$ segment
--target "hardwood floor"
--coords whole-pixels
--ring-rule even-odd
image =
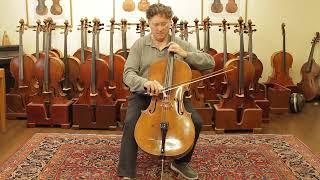
[[[297,137],[311,149],[315,154],[320,154],[320,106],[312,103],[307,103],[304,108],[302,112],[298,114],[292,114],[280,115],[270,114],[270,122],[263,124],[262,134],[291,134]],[[26,128],[26,120],[8,120],[7,126],[8,125],[6,133],[0,133],[0,163],[6,160],[11,155],[30,138],[36,133],[70,133],[93,134],[121,134],[121,131],[93,130],[79,130],[44,127],[30,128]],[[214,131],[204,131],[203,134],[215,134]]]

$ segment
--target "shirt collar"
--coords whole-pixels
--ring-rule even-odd
[[[155,47],[153,44],[152,38],[151,37],[151,33],[150,33],[146,36],[145,45],[153,47]],[[171,35],[169,33],[168,37],[170,43],[171,40]]]

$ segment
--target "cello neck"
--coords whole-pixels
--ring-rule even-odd
[[[96,52],[96,58],[99,59],[100,57],[100,30],[98,29],[96,33],[96,44],[95,48]]]
[[[64,38],[64,57],[63,59],[65,67],[64,75],[65,79],[64,81],[64,85],[63,89],[68,90],[69,90],[69,69],[68,54],[67,50],[68,50],[67,44],[68,36],[69,27],[67,26],[69,26],[68,21],[65,21],[65,25]]]
[[[196,36],[197,50],[200,50],[200,41],[199,32],[199,28],[198,24],[199,20],[197,19],[195,19],[194,23],[195,21],[195,30]]]
[[[243,32],[244,31],[240,30],[240,53],[239,58],[240,62],[239,71],[239,94],[242,95],[244,94],[244,68],[243,64],[244,58],[244,47],[243,36]]]
[[[226,30],[224,30],[223,33],[223,37],[224,37],[223,41],[224,47],[224,53],[223,51],[224,54],[223,59],[223,63],[226,64],[228,58],[227,51],[227,43]]]
[[[93,28],[92,35],[92,52],[91,69],[91,83],[90,94],[95,95],[96,95],[96,48],[95,50],[96,42],[96,35],[97,29],[96,25],[97,27],[96,23]],[[95,19],[94,21],[96,21]]]
[[[45,52],[44,69],[44,74],[43,91],[45,93],[49,93],[49,33],[50,35],[49,30],[50,32],[49,28],[50,28],[49,26],[45,32],[44,30],[45,38],[46,36],[45,43]]]
[[[186,21],[184,21],[184,40],[187,41],[188,41],[189,33],[188,26],[188,22]]]
[[[243,28],[244,28],[243,21],[242,17],[240,17],[238,21],[237,30],[236,28],[235,32],[239,33],[240,39],[240,46],[239,57],[239,61],[238,78],[239,76],[238,85],[238,96],[243,97],[244,95],[244,50],[243,33],[244,33]]]
[[[312,65],[314,61],[313,57],[315,46],[319,40],[318,41],[319,37],[319,33],[317,31],[316,36],[314,39],[313,38],[311,50],[308,58],[307,67],[306,71],[309,73],[309,71],[310,73],[312,69]]]
[[[84,50],[85,46],[84,36],[86,35],[84,35],[85,31],[85,20],[83,19],[80,20],[81,24],[80,32],[81,44],[81,62],[82,64],[85,63],[85,59],[84,58],[85,54]]]
[[[204,41],[204,49],[203,47],[204,52],[208,53],[208,49],[209,51],[208,46],[208,32],[207,34],[208,28],[208,24],[207,19],[204,19],[203,23],[203,27]]]
[[[23,40],[22,35],[23,37],[23,32],[21,31],[19,31],[19,81],[23,81],[24,77],[23,59]]]
[[[126,60],[128,55],[127,50],[127,39],[126,35],[127,29],[127,22],[124,18],[121,23],[122,23],[121,29],[122,33],[122,45],[123,55]]]
[[[83,38],[84,42],[83,40],[84,44],[84,48],[88,48],[87,41],[88,36],[87,38],[88,32],[88,20],[86,17],[84,20],[84,26],[83,30],[84,28],[83,34]]]
[[[253,61],[253,49],[252,45],[253,47],[252,33],[253,32],[249,32],[248,34],[249,38],[248,46],[249,60],[252,64]]]
[[[40,20],[37,21],[36,36],[36,54],[35,52],[36,56],[37,61],[39,58],[39,37],[41,29],[41,24]]]
[[[110,31],[110,50],[109,57],[110,55],[108,64],[109,66],[109,80],[114,80],[114,60],[113,45],[114,29],[114,24],[115,22],[113,18],[109,21],[111,22]]]
[[[283,46],[282,61],[282,69],[284,73],[286,70],[286,42],[285,29],[285,25],[283,22],[282,27],[283,42]]]
[[[174,65],[174,53],[170,52],[167,64],[166,71],[164,87],[167,87],[165,88],[172,86],[173,69]],[[175,42],[175,37],[176,27],[178,19],[175,15],[172,19],[173,21],[172,29],[171,34],[171,41],[174,42]]]

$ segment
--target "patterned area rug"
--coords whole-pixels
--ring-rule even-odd
[[[201,135],[192,160],[191,166],[197,170],[199,174],[199,179],[282,179],[320,179],[320,159],[310,151],[311,150],[295,137],[287,135]],[[0,179],[119,179],[116,175],[121,136],[115,135],[90,135],[70,134],[40,133],[35,135],[12,156],[0,166]],[[161,164],[158,158],[152,157],[145,153],[139,151],[138,157],[137,174],[137,179],[159,179],[160,175]],[[180,177],[169,169],[170,160],[165,162],[165,179],[180,179]]]

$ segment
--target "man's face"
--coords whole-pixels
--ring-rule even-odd
[[[160,42],[164,41],[168,35],[170,28],[171,24],[171,20],[165,17],[165,16],[160,15],[156,15],[154,16],[148,20],[148,21],[151,31],[152,34],[155,39],[156,40]]]

